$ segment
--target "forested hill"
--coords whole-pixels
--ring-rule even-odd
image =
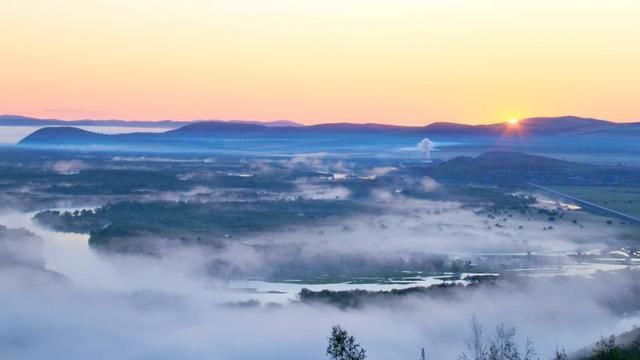
[[[522,185],[527,183],[581,185],[614,185],[619,186],[632,185],[640,183],[640,168],[631,166],[609,166],[586,164],[566,161],[518,152],[497,151],[485,153],[477,157],[457,157],[434,167],[431,171],[430,175],[439,180],[444,180],[452,182],[506,185]]]

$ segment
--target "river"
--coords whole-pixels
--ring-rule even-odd
[[[43,254],[48,269],[63,274],[77,284],[93,288],[132,291],[145,290],[166,290],[167,284],[174,284],[171,290],[180,293],[206,293],[214,291],[218,301],[229,302],[255,300],[265,303],[277,303],[284,304],[296,299],[297,294],[304,288],[316,291],[325,290],[341,291],[358,289],[372,291],[385,291],[421,286],[427,287],[438,284],[449,283],[467,284],[466,276],[495,274],[461,274],[453,279],[450,273],[417,277],[413,276],[405,280],[379,282],[375,281],[368,283],[364,281],[320,284],[310,284],[295,280],[283,282],[270,282],[259,280],[241,280],[221,281],[198,278],[191,275],[198,270],[174,261],[160,262],[142,257],[126,256],[104,256],[91,249],[88,243],[89,235],[58,232],[42,228],[31,219],[35,213],[8,212],[0,215],[0,224],[13,228],[24,228],[44,239]],[[620,270],[630,267],[638,268],[638,262],[618,262],[610,258],[601,258],[597,261],[563,265],[557,267],[513,270],[524,276],[536,277],[561,275],[572,276],[588,276],[598,271],[611,271]],[[178,288],[173,288],[176,284],[180,284]]]

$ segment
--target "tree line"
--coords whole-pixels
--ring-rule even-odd
[[[470,322],[470,335],[465,344],[465,351],[458,356],[458,360],[537,360],[541,359],[535,348],[532,340],[528,337],[523,346],[518,345],[516,338],[517,331],[515,327],[506,327],[502,324],[497,326],[493,336],[485,336],[483,328],[474,315]],[[612,335],[610,337],[602,338],[595,344],[589,355],[569,356],[564,349],[557,348],[550,359],[555,360],[636,360],[640,359],[640,338],[636,339],[633,343],[628,346],[623,347],[616,343],[616,337]],[[334,325],[331,330],[326,351],[326,355],[333,360],[366,360],[367,352],[358,342],[356,338],[339,325]],[[440,358],[428,356],[425,348],[421,348],[417,358],[423,360]]]

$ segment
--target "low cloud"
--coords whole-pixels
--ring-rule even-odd
[[[423,346],[430,357],[454,360],[463,349],[470,317],[475,314],[484,325],[487,332],[500,323],[517,325],[522,340],[530,335],[542,355],[548,355],[558,346],[571,350],[578,349],[603,335],[628,330],[632,324],[607,307],[607,299],[618,295],[611,293],[611,286],[625,286],[625,281],[613,285],[609,278],[576,281],[569,279],[543,279],[524,285],[506,283],[499,287],[462,292],[458,295],[443,298],[411,297],[367,306],[361,309],[344,311],[322,305],[291,304],[274,306],[248,300],[261,297],[198,274],[190,265],[202,261],[197,253],[185,252],[162,260],[125,256],[112,260],[112,270],[121,280],[117,288],[100,288],[104,280],[97,276],[92,285],[79,285],[73,282],[46,281],[35,286],[24,273],[0,269],[0,307],[0,351],[10,359],[60,358],[71,359],[151,358],[158,359],[243,359],[250,358],[273,359],[323,359],[327,335],[332,324],[340,324],[349,330],[367,350],[370,359],[413,358]]]
[[[297,190],[296,195],[305,199],[320,200],[344,200],[348,199],[351,193],[346,187],[323,184],[303,183],[305,182],[297,184]]]
[[[58,174],[67,175],[71,175],[76,174],[85,169],[88,168],[88,165],[82,161],[78,160],[62,160],[60,161],[56,161],[52,166],[52,170]]]
[[[380,189],[372,193],[384,211],[305,226],[290,226],[285,229],[229,241],[219,248],[176,247],[167,242],[165,255],[159,258],[127,255],[102,255],[86,247],[86,235],[52,233],[36,227],[23,217],[0,216],[1,222],[17,224],[30,230],[8,230],[8,237],[0,238],[0,254],[27,259],[22,265],[0,268],[0,353],[12,359],[64,358],[73,359],[151,358],[156,359],[324,359],[327,335],[332,324],[340,324],[357,337],[372,359],[416,358],[423,346],[429,358],[454,359],[463,351],[470,317],[475,314],[489,332],[500,323],[517,326],[522,341],[529,335],[544,358],[558,346],[574,351],[603,336],[628,330],[638,319],[623,315],[618,299],[636,298],[628,291],[637,280],[637,274],[595,274],[590,277],[548,278],[500,283],[494,287],[462,290],[446,297],[409,297],[369,304],[361,309],[341,310],[325,305],[295,303],[270,305],[275,294],[263,293],[232,279],[233,272],[267,276],[297,259],[311,267],[324,261],[356,258],[366,262],[383,263],[397,259],[410,259],[417,254],[442,254],[451,258],[481,256],[488,253],[559,253],[606,247],[603,240],[618,237],[617,229],[585,223],[583,229],[568,221],[553,223],[553,230],[541,231],[549,225],[547,220],[522,216],[492,217],[456,202],[418,200]],[[350,195],[347,189],[335,183],[306,181],[297,183],[298,191],[308,197],[331,198]],[[42,272],[60,273],[66,280],[40,275],[35,282],[29,254],[42,254],[34,257]],[[202,186],[176,195],[177,199],[209,196],[211,189]],[[13,240],[34,236],[34,248],[19,250],[25,244]],[[160,244],[164,239],[149,238]]]

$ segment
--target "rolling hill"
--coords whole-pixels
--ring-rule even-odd
[[[308,141],[322,144],[326,147],[337,147],[361,141],[368,146],[396,141],[396,143],[413,143],[426,136],[437,141],[463,141],[490,144],[522,144],[526,141],[529,146],[547,147],[549,143],[559,144],[566,143],[577,144],[584,147],[588,144],[587,138],[594,138],[601,142],[608,141],[615,147],[619,133],[627,133],[627,139],[640,131],[640,124],[621,124],[608,121],[570,116],[553,118],[545,117],[523,119],[517,125],[506,123],[486,125],[473,125],[439,122],[423,126],[403,126],[369,123],[365,124],[337,123],[303,126],[289,122],[263,123],[246,121],[207,121],[191,123],[160,133],[141,133],[108,135],[90,132],[71,127],[47,127],[37,130],[20,141],[20,146],[63,147],[73,145],[143,146],[147,147],[200,148],[211,147],[213,143],[220,144],[233,138],[271,141],[276,143]]]
[[[630,186],[640,183],[640,167],[585,164],[560,160],[542,156],[538,156],[519,152],[499,151],[485,152],[475,158],[463,156],[452,159],[432,168],[430,175],[438,180],[453,182],[473,184],[512,185],[523,185],[529,183],[534,183],[544,185],[582,185],[599,186],[603,185]]]
[[[211,122],[241,124],[257,124],[269,127],[297,127],[302,125],[292,121],[286,120],[265,121],[247,120],[230,120],[226,121],[218,120],[205,120],[183,121],[170,120],[150,121],[138,121],[111,119],[107,120],[96,120],[92,119],[72,120],[46,119],[42,119],[17,115],[0,115],[0,126],[95,126],[133,127],[146,128],[164,128],[168,129],[177,128],[190,124],[202,122]]]

